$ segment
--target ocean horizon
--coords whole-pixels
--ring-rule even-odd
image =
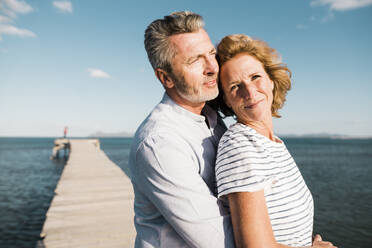
[[[372,139],[372,135],[356,135],[329,133],[324,132],[320,133],[309,133],[301,134],[289,133],[285,134],[281,133],[275,134],[281,138],[323,138],[328,139],[326,138],[333,139]],[[95,132],[100,134],[95,136],[94,134],[83,136],[69,136],[65,138],[69,139],[84,139],[99,138],[97,139],[104,138],[133,138],[135,133],[126,132],[122,132],[126,134],[120,135],[121,132],[117,133]],[[23,135],[19,136],[15,135],[0,135],[0,138],[54,138],[52,139],[64,138],[63,136],[49,136],[31,135],[27,136]]]

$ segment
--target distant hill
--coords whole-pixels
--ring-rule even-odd
[[[311,134],[300,134],[302,135],[294,134],[281,134],[277,135],[280,137],[287,138],[322,138],[339,139],[343,139],[362,138],[368,138],[366,137],[361,137],[346,135],[338,134],[320,133],[315,133]]]
[[[106,137],[133,137],[133,134],[128,132],[122,132],[112,133],[108,133],[100,131],[97,131],[97,132],[90,135],[88,136],[91,137],[103,138]]]

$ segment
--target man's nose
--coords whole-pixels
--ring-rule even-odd
[[[205,70],[205,74],[210,76],[213,75],[217,74],[219,69],[219,67],[216,59],[215,58],[215,57],[211,58],[207,58],[206,61]]]

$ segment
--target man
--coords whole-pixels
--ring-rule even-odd
[[[203,28],[204,24],[201,16],[186,11],[174,13],[151,23],[145,31],[145,46],[149,59],[157,77],[165,89],[163,98],[137,130],[132,146],[129,163],[135,196],[134,206],[135,214],[135,224],[137,232],[136,247],[234,247],[233,237],[229,215],[225,213],[215,196],[215,185],[214,166],[217,146],[220,138],[225,130],[225,126],[212,109],[205,105],[206,101],[216,98],[218,94],[217,78],[218,66],[215,56],[216,51],[207,34]]]

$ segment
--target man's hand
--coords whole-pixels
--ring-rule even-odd
[[[314,248],[338,248],[332,244],[333,243],[327,241],[323,241],[321,236],[318,234],[316,235],[315,235],[312,246]]]

